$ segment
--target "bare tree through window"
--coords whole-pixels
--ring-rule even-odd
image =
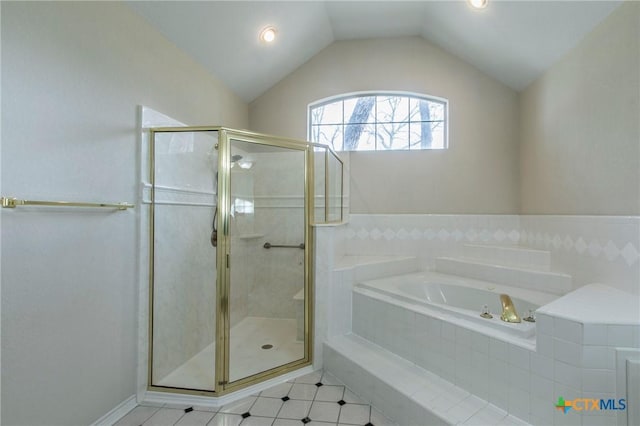
[[[375,97],[362,97],[357,100],[356,105],[349,119],[344,135],[344,150],[348,151],[357,150],[358,144],[364,129],[365,124],[375,104]]]
[[[421,127],[421,148],[426,149],[431,148],[432,141],[432,137],[430,113],[429,105],[427,101],[420,100],[418,104],[419,104],[420,115],[421,121],[420,125]]]

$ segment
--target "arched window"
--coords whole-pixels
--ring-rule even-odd
[[[446,99],[402,92],[368,92],[342,95],[319,101],[309,105],[308,117],[309,141],[330,145],[336,151],[396,150],[447,149],[448,111],[448,103]]]

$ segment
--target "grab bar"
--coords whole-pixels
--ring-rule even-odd
[[[93,203],[79,202],[57,201],[24,200],[7,197],[2,197],[0,200],[3,208],[15,208],[18,206],[25,206],[29,205],[40,206],[76,207],[89,207],[112,208],[120,210],[124,210],[135,207],[135,205],[124,202],[118,203]]]
[[[266,243],[262,246],[266,249],[277,248],[292,248],[305,249],[305,244],[303,243],[298,244],[300,245],[275,245],[268,242],[264,242]]]

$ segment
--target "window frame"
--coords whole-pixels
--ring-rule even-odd
[[[370,150],[339,150],[332,146],[333,150],[340,152],[378,152],[401,151],[418,151],[445,150],[449,148],[449,100],[445,98],[431,95],[407,91],[376,90],[378,91],[359,91],[340,94],[328,97],[309,103],[307,109],[307,140],[314,143],[321,143],[318,141],[312,141],[313,127],[311,119],[313,109],[341,101],[342,102],[363,97],[392,96],[417,99],[442,104],[444,109],[443,130],[443,148],[417,148],[411,149],[411,143],[409,139],[408,144],[408,148],[394,149],[379,149],[376,143],[376,149]],[[342,123],[331,123],[335,125],[342,125],[343,131],[343,148],[344,146],[344,127],[349,123],[345,123],[343,115]],[[376,125],[381,124],[388,124],[385,122],[379,122],[376,117],[372,124]],[[408,124],[412,123],[409,117]],[[377,116],[377,112],[373,115]]]

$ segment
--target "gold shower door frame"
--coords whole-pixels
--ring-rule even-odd
[[[150,129],[150,168],[149,175],[151,186],[150,198],[151,202],[149,229],[150,241],[149,278],[149,303],[148,390],[155,391],[207,396],[220,396],[312,364],[313,338],[313,243],[312,221],[314,194],[313,147],[318,144],[215,126],[199,126],[197,127],[167,127]],[[229,261],[231,246],[231,238],[229,229],[231,208],[231,140],[296,150],[304,152],[305,165],[304,172],[304,349],[302,358],[285,364],[229,383],[230,357],[230,292],[231,274]],[[215,366],[215,390],[211,391],[160,386],[152,385],[153,347],[154,244],[155,176],[155,133],[196,132],[213,132],[218,131],[218,178],[217,195],[218,215],[217,219],[218,239],[216,265],[216,329]]]

